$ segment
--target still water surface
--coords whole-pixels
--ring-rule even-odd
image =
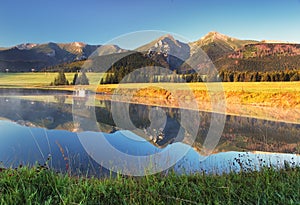
[[[270,166],[281,167],[288,162],[293,166],[300,165],[300,158],[297,154],[300,150],[300,125],[288,123],[271,121],[253,118],[227,115],[224,129],[219,142],[210,155],[203,155],[203,145],[211,123],[211,113],[199,112],[200,124],[197,130],[197,136],[193,144],[188,143],[189,128],[181,123],[181,109],[136,104],[125,104],[129,109],[129,116],[134,127],[151,134],[151,138],[141,135],[125,123],[124,126],[116,125],[111,109],[114,102],[108,101],[94,100],[90,105],[90,99],[80,99],[65,95],[50,96],[46,95],[38,96],[26,95],[18,96],[12,95],[8,96],[2,95],[0,99],[0,156],[1,166],[8,167],[16,167],[22,164],[43,164],[47,162],[50,167],[59,171],[68,171],[74,174],[101,176],[110,172],[99,164],[83,146],[80,137],[97,137],[98,142],[107,142],[116,149],[123,153],[134,156],[146,156],[168,151],[170,159],[161,161],[157,160],[157,164],[163,164],[177,162],[171,167],[179,173],[191,173],[195,172],[218,173],[233,171],[258,169],[263,166]],[[178,154],[183,150],[189,151],[177,161]],[[152,123],[153,119],[163,119],[163,124]],[[96,122],[88,123],[91,116],[96,116]],[[79,123],[86,122],[84,129]],[[95,123],[97,128],[88,126]],[[74,116],[85,120],[76,120]],[[162,138],[158,139],[159,134],[163,134]],[[194,119],[190,119],[191,125]],[[81,111],[81,107],[86,108]],[[50,156],[50,160],[46,160]]]

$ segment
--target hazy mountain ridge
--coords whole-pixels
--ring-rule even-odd
[[[43,68],[54,66],[65,63],[69,63],[80,60],[84,60],[93,54],[97,50],[102,52],[99,55],[115,53],[126,51],[114,45],[107,45],[103,46],[99,45],[91,45],[79,42],[67,43],[55,43],[51,42],[43,44],[36,44],[30,43],[22,44],[9,48],[3,48],[0,52],[0,71],[3,71],[7,69],[14,72],[23,71],[31,71],[31,69],[39,70]]]
[[[284,68],[291,69],[299,69],[300,44],[291,43],[279,41],[268,41],[240,40],[214,31],[207,34],[198,40],[190,43],[185,43],[175,39],[172,35],[167,34],[157,39],[134,50],[133,52],[141,52],[148,58],[167,68],[176,69],[181,73],[185,61],[188,64],[194,61],[199,62],[200,57],[206,54],[216,66],[218,70],[230,69],[237,70],[279,70]],[[93,57],[128,52],[128,50],[121,48],[117,45],[91,45],[79,42],[67,43],[51,43],[41,44],[27,43],[18,45],[14,47],[0,49],[0,71],[7,69],[11,71],[31,71],[31,69],[39,70],[58,65],[86,59],[93,55]],[[283,63],[280,63],[281,59]]]

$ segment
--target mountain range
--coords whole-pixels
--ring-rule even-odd
[[[28,43],[19,45],[9,48],[0,48],[0,71],[18,72],[47,70],[60,65],[67,65],[76,62],[84,62],[89,59],[106,56],[100,59],[108,59],[108,56],[117,56],[117,60],[129,53],[138,52],[162,66],[181,72],[185,71],[187,63],[197,60],[199,56],[203,56],[203,51],[210,58],[218,70],[260,71],[289,70],[300,69],[300,44],[274,41],[268,41],[242,40],[235,38],[216,32],[210,32],[195,42],[185,43],[175,39],[172,35],[165,35],[145,45],[139,47],[132,51],[121,48],[117,45],[90,45],[78,42],[68,43],[52,43],[40,44]]]

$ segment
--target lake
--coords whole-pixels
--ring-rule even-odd
[[[125,174],[138,176],[160,172],[167,172],[172,169],[179,173],[193,173],[197,172],[216,173],[245,170],[254,170],[266,166],[282,167],[288,165],[293,166],[300,165],[300,139],[299,124],[288,123],[247,117],[226,115],[168,107],[163,107],[105,100],[99,100],[93,96],[82,98],[66,93],[31,93],[17,92],[15,93],[1,93],[0,102],[0,166],[7,167],[16,167],[23,165],[45,164],[52,169],[62,172],[68,172],[75,175],[101,176],[117,172]],[[216,140],[213,148],[205,146],[209,133],[218,134],[214,132],[213,119],[225,119],[220,136]]]

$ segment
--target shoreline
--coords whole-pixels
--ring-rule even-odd
[[[100,92],[99,88],[96,92],[86,89],[98,100],[108,100],[112,101],[145,105],[182,109],[197,110],[205,112],[234,116],[243,117],[258,118],[256,119],[296,124],[300,124],[300,109],[298,104],[296,108],[290,107],[286,107],[268,106],[268,102],[261,106],[262,103],[243,104],[239,98],[239,92],[231,99],[225,97],[225,108],[223,107],[221,111],[217,110],[212,110],[211,102],[208,101],[206,92],[202,96],[196,95],[195,100],[197,104],[197,108],[190,106],[191,98],[183,99],[184,103],[180,106],[173,100],[159,93],[157,95],[147,96],[129,95],[135,90],[127,88],[124,94],[113,95],[112,93],[106,92]],[[68,87],[38,87],[30,88],[0,87],[0,96],[8,95],[9,96],[24,95],[32,95],[36,94],[45,95],[54,94],[73,95],[75,88],[70,86]],[[113,97],[117,97],[117,99],[112,99]],[[145,95],[147,94],[143,93],[141,94]]]
[[[152,106],[156,106],[168,108],[182,109],[197,110],[201,112],[215,113],[217,114],[234,116],[241,117],[253,118],[270,121],[281,122],[293,124],[300,124],[300,115],[298,119],[298,121],[294,120],[285,119],[283,120],[270,117],[265,117],[254,115],[242,113],[227,112],[222,112],[214,111],[210,109],[204,109],[198,108],[200,109],[194,109],[187,107],[181,107],[174,105],[167,104],[167,105],[162,104],[158,103],[144,102],[135,101],[117,100],[113,100],[111,99],[112,95],[97,95],[96,93],[96,98],[94,99],[101,100],[105,100],[117,102],[129,103],[143,105]],[[252,106],[246,105],[246,107],[251,108],[259,112],[263,110],[270,109],[274,109],[273,107],[261,106],[256,106],[258,105]],[[226,108],[227,111],[227,107],[231,107],[227,103]],[[144,100],[146,99],[142,97],[140,99]],[[156,98],[151,98],[154,99]],[[299,112],[300,114],[300,109]]]

